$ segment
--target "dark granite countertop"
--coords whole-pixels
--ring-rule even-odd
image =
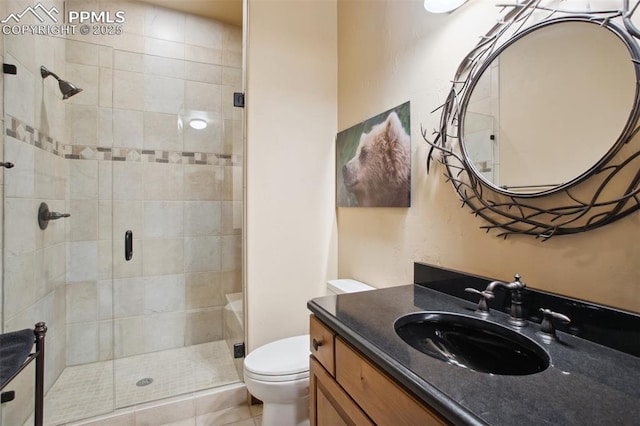
[[[495,425],[640,425],[640,358],[566,333],[558,332],[560,341],[547,344],[536,334],[540,325],[533,323],[519,331],[539,344],[550,354],[551,366],[543,372],[524,376],[504,376],[481,373],[445,363],[430,357],[409,346],[394,331],[394,321],[407,313],[422,311],[443,311],[475,316],[476,305],[465,300],[416,285],[409,285],[365,292],[315,298],[308,302],[308,307],[314,314],[422,400],[455,424],[464,425],[490,424]],[[488,320],[512,328],[506,321],[508,314],[493,310]]]

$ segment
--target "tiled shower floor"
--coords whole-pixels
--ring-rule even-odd
[[[49,426],[58,425],[110,412],[115,409],[240,381],[225,341],[217,341],[209,343],[125,358],[114,361],[100,362],[66,368],[49,391],[45,399],[45,425]],[[151,377],[154,382],[145,386],[136,386],[137,381]],[[114,398],[114,376],[115,378],[115,401]]]

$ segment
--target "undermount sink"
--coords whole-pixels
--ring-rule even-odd
[[[545,350],[531,339],[513,330],[491,322],[465,315],[442,312],[417,312],[400,317],[394,324],[395,331],[404,341],[414,348],[432,357],[448,363],[480,372],[501,375],[528,375],[542,372],[549,366],[550,360]]]

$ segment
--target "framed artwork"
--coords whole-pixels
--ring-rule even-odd
[[[377,115],[365,121],[338,133],[336,140],[336,158],[337,207],[410,207],[411,178],[410,101],[401,105]]]

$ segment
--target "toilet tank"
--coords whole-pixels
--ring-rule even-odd
[[[331,295],[349,293],[353,293],[363,291],[374,290],[375,288],[368,285],[359,281],[351,279],[337,279],[335,280],[329,280],[327,284],[327,294]]]

